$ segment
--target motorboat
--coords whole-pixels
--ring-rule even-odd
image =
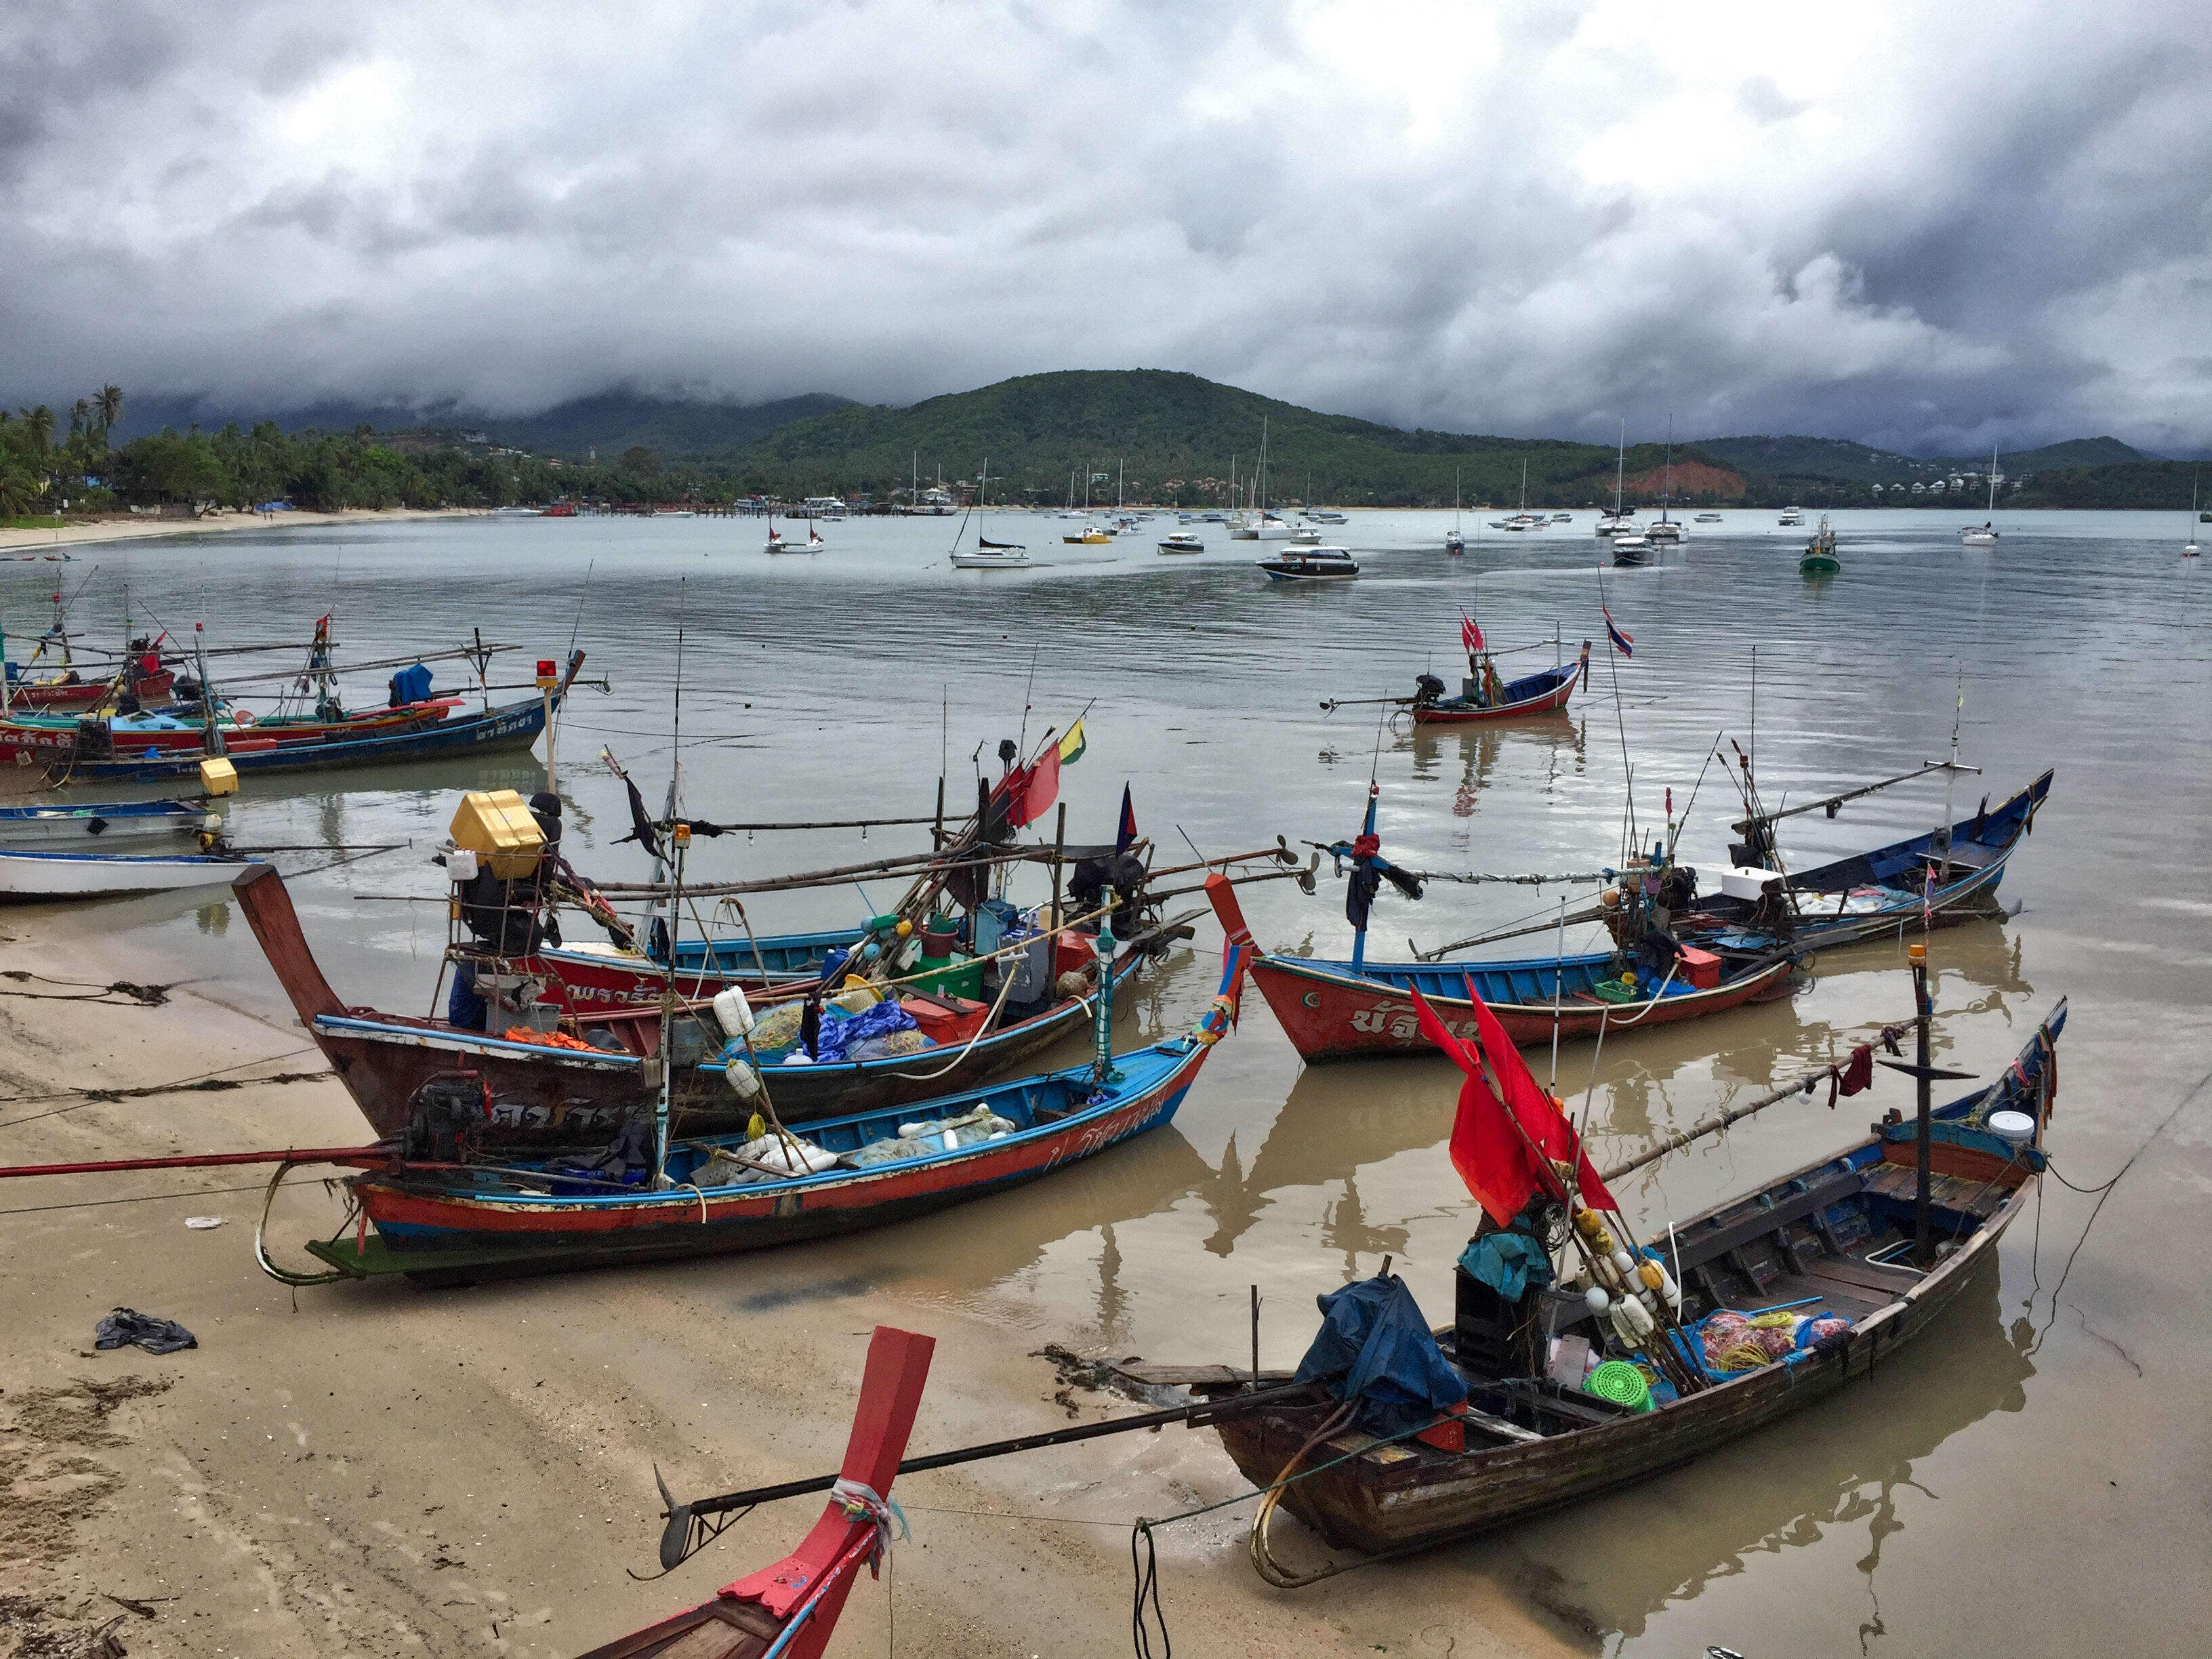
[[[1206,550],[1206,544],[1195,533],[1178,531],[1162,539],[1158,544],[1158,552],[1167,555],[1192,555],[1202,553]]]
[[[1113,532],[1107,528],[1095,525],[1088,525],[1078,534],[1062,536],[1063,542],[1071,544],[1102,544],[1110,543],[1114,538]]]
[[[1681,523],[1663,518],[1646,527],[1642,534],[1651,543],[1679,544],[1685,538],[1686,532]]]
[[[1695,521],[1701,524],[1723,522],[1723,515],[1717,513],[1705,513],[1696,515]]]
[[[1572,514],[1562,512],[1552,514],[1551,522],[1556,524],[1570,524],[1573,521]]]
[[[0,852],[0,900],[24,902],[116,897],[192,887],[228,886],[250,866],[238,855],[205,854],[148,855],[61,851]]]
[[[1321,544],[1322,538],[1320,527],[1311,525],[1301,525],[1292,528],[1287,539],[1294,545],[1313,546]]]
[[[1840,562],[1836,552],[1836,537],[1827,517],[1824,513],[1817,532],[1801,556],[1800,565],[1801,574],[1808,575],[1822,575],[1836,574],[1840,571]]]
[[[107,851],[120,844],[185,843],[197,850],[200,836],[222,834],[222,820],[201,803],[178,799],[76,806],[36,805],[0,807],[0,852]]]
[[[1618,567],[1638,567],[1650,563],[1656,551],[1655,544],[1645,532],[1629,527],[1616,532],[1611,538],[1612,562]]]
[[[1781,527],[1802,526],[1805,521],[1803,511],[1799,506],[1789,506],[1784,510],[1778,520]]]
[[[1454,528],[1446,532],[1443,543],[1444,550],[1448,555],[1457,556],[1463,555],[1465,549],[1464,537],[1460,530]]]
[[[1309,520],[1318,524],[1340,525],[1347,522],[1346,515],[1336,510],[1323,508],[1307,508],[1303,515]]]
[[[1361,574],[1348,549],[1339,546],[1318,546],[1288,549],[1273,557],[1256,562],[1258,566],[1272,580],[1290,583],[1351,580]]]

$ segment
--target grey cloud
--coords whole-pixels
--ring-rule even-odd
[[[216,392],[231,403],[392,398],[515,410],[626,383],[764,398],[820,389],[899,403],[1033,369],[1156,363],[1399,423],[1600,437],[1658,429],[1814,430],[1903,447],[2030,442],[2095,430],[2195,448],[2212,425],[2205,178],[2212,175],[2212,80],[2187,7],[2143,0],[2085,14],[2051,0],[1981,24],[1930,3],[1875,3],[1835,21],[1777,15],[1771,40],[1575,3],[1411,13],[1374,3],[946,9],[917,0],[617,9],[397,0],[337,31],[319,8],[278,0],[208,14],[61,3],[0,27],[0,365],[16,402],[110,378],[149,392]]]

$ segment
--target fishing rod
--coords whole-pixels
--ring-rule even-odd
[[[1827,817],[1833,818],[1842,805],[1875,792],[1938,772],[1981,774],[1983,768],[1960,764],[1954,760],[1928,763],[1911,771],[1790,808],[1769,812],[1755,811],[1730,826],[1740,835],[1748,835],[1755,824],[1771,825],[1786,818],[1816,811],[1824,811]]]

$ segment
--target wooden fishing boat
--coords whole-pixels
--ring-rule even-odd
[[[1615,1036],[1726,1011],[1768,995],[1786,995],[1792,964],[1789,957],[1716,964],[1711,984],[1669,982],[1657,996],[1600,992],[1608,981],[1618,988],[1621,957],[1612,951],[1494,962],[1377,963],[1301,957],[1257,949],[1252,966],[1253,978],[1301,1058],[1307,1061],[1435,1052],[1419,1030],[1411,992],[1417,986],[1456,1037],[1472,1033],[1472,992],[1490,1006],[1516,1045],[1550,1042],[1555,1029],[1563,1038],[1596,1035],[1601,1025]],[[1232,938],[1247,930],[1233,890],[1209,890],[1218,916]]]
[[[1225,1450],[1255,1486],[1274,1486],[1306,1451],[1279,1501],[1334,1546],[1383,1556],[1432,1547],[1626,1486],[1683,1463],[1791,1413],[1826,1404],[1924,1330],[1941,1335],[1943,1311],[1995,1255],[1998,1240],[2036,1187],[2056,1085],[2055,1046],[2067,1013],[2062,1001],[1996,1084],[1931,1112],[1930,1221],[1938,1255],[1925,1271],[1901,1259],[1915,1240],[1917,1124],[1895,1114],[1849,1148],[1727,1200],[1680,1224],[1666,1260],[1678,1262],[1686,1327],[1716,1312],[1839,1315],[1847,1328],[1801,1332],[1787,1357],[1739,1371],[1705,1366],[1708,1386],[1681,1395],[1662,1387],[1645,1410],[1558,1382],[1546,1371],[1547,1336],[1597,1335],[1579,1297],[1542,1290],[1510,1303],[1462,1272],[1460,1316],[1437,1337],[1469,1389],[1467,1414],[1395,1439],[1350,1430],[1311,1443],[1337,1407],[1328,1397],[1216,1419]],[[1229,1399],[1255,1386],[1249,1370],[1122,1366],[1135,1381],[1183,1382]],[[1316,1582],[1341,1566],[1300,1575],[1281,1571],[1255,1527],[1253,1559],[1282,1585]],[[1534,1365],[1519,1364],[1501,1321],[1534,1321]],[[2032,1139],[2009,1141],[1990,1127],[2001,1110],[2033,1122]]]
[[[1993,810],[1985,799],[1975,813],[1945,832],[1933,831],[1785,877],[1778,872],[1757,893],[1704,895],[1673,920],[1675,936],[1725,957],[1764,957],[1786,946],[1830,948],[1896,933],[1901,927],[1942,926],[1990,914],[2008,860],[2031,831],[2035,817],[2052,786],[2055,773],[2047,771]],[[1752,868],[1734,873],[1755,878],[1765,872]],[[1748,847],[1737,848],[1745,856],[1764,856]]]
[[[831,950],[850,950],[866,936],[858,928],[781,935],[680,939],[674,949],[677,995],[692,1000],[707,1000],[732,986],[753,996],[769,989],[804,986],[818,978]],[[579,940],[558,946],[544,945],[520,968],[525,973],[542,974],[547,983],[546,1000],[579,1015],[598,1007],[658,1006],[668,983],[668,963],[641,951]]]
[[[246,866],[238,855],[207,854],[153,855],[52,851],[0,852],[0,902],[33,902],[104,898],[190,888],[226,886],[240,876],[242,869],[274,872],[267,865]]]
[[[706,1602],[588,1651],[580,1659],[819,1659],[863,1565],[873,1574],[889,1540],[888,1501],[918,1410],[935,1343],[932,1338],[878,1325],[869,1346],[856,1413],[839,1476],[822,1516],[796,1551],[781,1562],[725,1586]]]
[[[0,851],[112,851],[119,845],[191,842],[202,833],[222,826],[204,803],[173,799],[78,806],[40,805],[0,807]]]
[[[204,744],[207,721],[198,713],[159,712],[92,720],[55,715],[24,715],[0,723],[0,761],[8,760],[14,750],[28,745],[34,752],[51,746],[41,740],[43,734],[58,732],[70,739],[72,747],[89,755],[103,748],[113,756],[129,756],[186,744],[198,750]],[[330,720],[305,716],[276,716],[258,720],[250,713],[223,711],[216,724],[227,744],[342,739],[421,729],[441,722],[463,702],[459,697],[443,697]]]
[[[1586,682],[1590,646],[1584,641],[1577,662],[1552,668],[1505,683],[1497,701],[1490,702],[1463,696],[1423,701],[1417,697],[1412,704],[1412,717],[1416,725],[1453,725],[1491,722],[1565,709],[1575,690]]]
[[[416,1279],[545,1272],[744,1250],[884,1224],[1003,1189],[1090,1157],[1169,1121],[1232,1019],[1247,951],[1234,945],[1226,951],[1219,994],[1192,1034],[1097,1062],[909,1105],[805,1124],[803,1144],[837,1160],[819,1172],[793,1176],[744,1160],[780,1143],[738,1134],[671,1141],[665,1167],[671,1186],[654,1189],[648,1169],[635,1170],[629,1189],[600,1180],[574,1178],[542,1164],[419,1168],[396,1164],[347,1180],[374,1243],[363,1231],[308,1247],[344,1275],[404,1272]]]
[[[404,1133],[415,1116],[417,1093],[426,1083],[464,1071],[479,1074],[487,1090],[488,1145],[568,1147],[606,1139],[652,1091],[646,1079],[668,1051],[678,1123],[685,1134],[727,1132],[745,1125],[756,1109],[730,1091],[719,1055],[723,1038],[710,1011],[686,1008],[672,1042],[664,1045],[659,1006],[595,1009],[578,1017],[588,1048],[547,1046],[544,1034],[524,1030],[513,1036],[344,1004],[331,988],[307,945],[283,881],[270,870],[239,883],[237,900],[305,1029],[325,1054],[372,1128],[382,1138]],[[958,1042],[880,1059],[770,1068],[768,1085],[782,1121],[796,1123],[839,1113],[890,1108],[981,1082],[1081,1027],[1096,1008],[1089,996],[1066,999],[1034,1018]],[[1117,954],[1112,974],[1117,993],[1146,959],[1151,944],[1140,939]]]
[[[258,726],[224,733],[224,751],[240,775],[369,766],[529,749],[544,728],[548,705],[538,696],[456,718],[446,718],[447,710],[417,719],[365,719],[362,725],[315,729]],[[179,734],[171,745],[95,757],[73,736],[54,748],[33,750],[60,782],[152,781],[196,776],[205,753],[197,731]],[[7,747],[5,735],[0,735],[0,753]],[[456,700],[438,700],[450,708]],[[19,755],[19,766],[31,763]]]

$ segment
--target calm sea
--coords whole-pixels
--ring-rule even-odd
[[[1807,800],[1945,757],[1958,730],[1957,816],[2055,767],[2055,791],[2002,890],[2018,915],[1936,937],[1942,1062],[1991,1077],[2060,997],[2071,1000],[2052,1142],[2058,1170],[2084,1187],[2106,1180],[2208,1073],[2212,772],[2205,574],[2179,559],[2179,516],[2014,514],[1996,550],[1962,550],[1950,520],[1909,513],[1838,514],[1843,573],[1808,582],[1773,514],[1731,513],[1649,570],[1603,573],[1587,512],[1573,526],[1510,537],[1480,526],[1464,560],[1440,550],[1449,514],[1362,514],[1332,532],[1365,566],[1356,585],[1279,591],[1213,526],[1202,557],[1158,556],[1171,515],[1111,547],[1064,546],[1061,519],[1002,515],[988,533],[1028,543],[1039,564],[1020,574],[951,569],[951,520],[836,522],[817,556],[766,558],[757,520],[464,520],[179,539],[81,551],[76,626],[105,638],[130,617],[224,645],[302,641],[324,612],[354,662],[486,640],[518,646],[492,672],[513,683],[576,642],[611,692],[580,691],[560,725],[559,772],[571,860],[604,879],[646,875],[603,745],[633,770],[656,805],[679,755],[686,811],[722,822],[916,817],[969,801],[999,742],[1084,720],[1089,750],[1063,777],[1072,839],[1109,837],[1125,782],[1161,862],[1353,833],[1374,777],[1386,850],[1416,868],[1500,872],[1589,871],[1619,860],[1629,803],[1647,835],[1672,798],[1689,863],[1721,866],[1737,803],[1712,748],[1722,735],[1754,749],[1768,804]],[[1587,1623],[1607,1653],[1680,1656],[1718,1642],[1753,1655],[1968,1652],[2011,1633],[2034,1651],[2173,1650],[2212,1593],[2203,1540],[2212,1263],[2202,1218],[2212,1182],[2210,1090],[2142,1155],[2073,1257],[2095,1200],[2056,1186],[1930,1335],[1833,1405],[1641,1488],[1389,1573],[1412,1605],[1448,1602],[1467,1572],[1518,1577]],[[1264,1290],[1263,1358],[1293,1364],[1316,1326],[1310,1298],[1393,1257],[1432,1319],[1443,1320],[1472,1211],[1443,1152],[1458,1079],[1438,1060],[1302,1069],[1257,995],[1170,1129],[978,1210],[713,1269],[736,1282],[863,1282],[981,1310],[1019,1332],[1097,1351],[1196,1360],[1242,1355],[1248,1285]],[[541,760],[514,757],[334,777],[253,780],[230,814],[241,843],[416,843],[295,882],[309,935],[347,1000],[427,1010],[446,922],[428,855],[465,787],[540,787]],[[1561,1091],[1595,1091],[1593,1120],[1608,1157],[1841,1053],[1856,1027],[1910,1012],[1900,948],[1873,944],[1825,956],[1795,1000],[1559,1054]],[[1596,641],[1595,682],[1565,715],[1497,730],[1411,732],[1321,700],[1404,694],[1424,668],[1455,681],[1461,613],[1474,615],[1515,670]],[[1861,1102],[1782,1107],[1656,1169],[1624,1197],[1653,1225],[1838,1147],[1908,1090],[1894,1078]],[[240,1004],[289,1017],[246,929],[227,908],[161,902],[78,913],[160,976],[211,979]],[[916,851],[926,830],[735,835],[697,844],[692,879],[750,878]],[[1423,902],[1378,901],[1377,954],[1543,919],[1564,890],[1436,885]],[[1785,853],[1807,864],[1932,827],[1947,805],[1941,776],[1789,822]],[[1210,923],[1123,1011],[1130,1038],[1182,1029],[1212,994],[1220,938]],[[1246,890],[1247,915],[1268,945],[1346,950],[1340,883],[1309,899],[1285,882]],[[761,931],[847,924],[896,896],[888,879],[755,902]],[[0,566],[9,637],[37,631],[53,567]],[[1636,641],[1632,660],[1607,656],[1601,604]],[[356,704],[384,701],[382,671],[349,682]]]

